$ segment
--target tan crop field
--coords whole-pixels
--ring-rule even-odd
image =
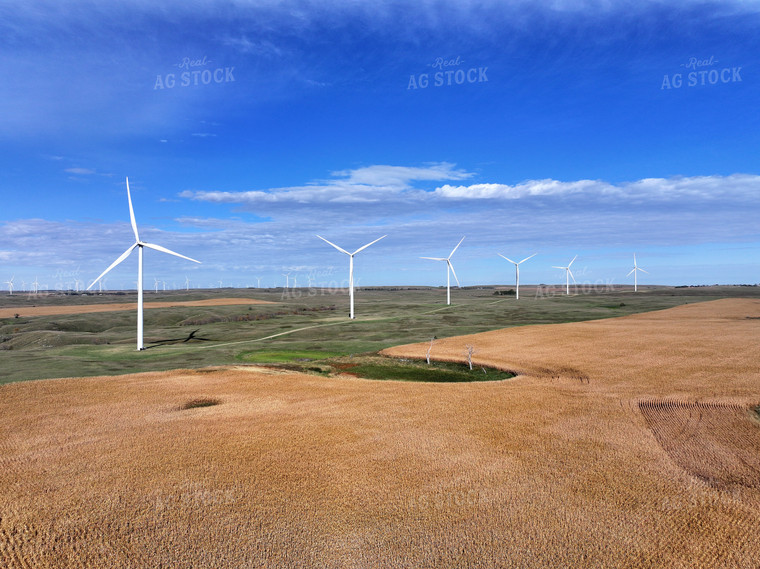
[[[760,556],[760,422],[760,300],[728,299],[603,320],[522,327],[435,340],[431,352],[432,359],[466,361],[466,346],[473,346],[473,363],[517,371],[518,377],[500,382],[414,383],[317,376],[251,366],[234,366],[105,377],[32,381],[0,385],[0,568],[115,567],[420,568],[479,567],[757,567]],[[394,356],[424,360],[430,341],[384,350]]]

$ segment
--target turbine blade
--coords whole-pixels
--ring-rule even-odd
[[[111,270],[129,256],[129,254],[138,246],[137,242],[130,247],[118,258],[104,271],[87,287],[87,291],[95,284],[104,276]]]
[[[534,254],[529,256],[519,262],[518,264],[520,264],[524,262],[537,255],[537,253]]]
[[[648,271],[644,270],[645,269],[639,268],[637,267],[638,270],[647,274],[649,274]]]
[[[420,257],[420,258],[433,260],[440,261],[447,261],[447,259],[446,258],[442,258],[424,257]]]
[[[315,235],[341,252],[350,256],[352,255],[347,251],[338,246],[324,238],[319,235]]]
[[[201,262],[189,257],[182,255],[159,245],[147,243],[141,243],[146,247],[159,251],[173,255],[181,258],[195,262],[200,264]]]
[[[517,265],[518,263],[504,256],[499,253],[496,254],[500,256],[510,262]]]
[[[568,272],[568,273],[572,279],[575,284],[576,282],[576,281],[571,271],[568,266],[567,270]]]
[[[450,259],[453,255],[454,253],[461,244],[465,237],[464,235],[460,241],[451,252],[447,259]]]
[[[633,267],[635,268],[631,270],[626,276],[630,276],[636,269],[636,267]]]
[[[569,268],[568,267],[554,266],[551,267],[554,268],[561,269],[565,270]]]
[[[578,255],[576,255],[573,259],[568,265],[568,269],[572,264],[575,260],[576,260]]]
[[[382,239],[388,236],[386,235],[383,236],[363,246],[355,251],[352,255],[355,255],[359,252],[363,250]]]
[[[461,286],[459,282],[452,263],[451,264],[450,260],[446,259],[447,263],[453,274],[457,283],[457,286],[461,288]]]
[[[128,176],[126,179],[129,206],[130,216],[131,223],[135,237],[137,243],[140,241],[139,235],[132,203],[129,185],[128,180]]]

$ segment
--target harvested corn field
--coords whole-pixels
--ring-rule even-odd
[[[759,422],[751,409],[760,402],[760,363],[756,356],[760,334],[760,301],[725,300],[608,320],[517,328],[435,341],[431,358],[466,362],[471,345],[473,363],[517,372],[519,377],[499,382],[456,383],[409,383],[321,377],[255,367],[233,367],[11,384],[0,387],[0,564],[5,567],[646,567],[756,567],[760,552],[760,489],[757,468]],[[424,359],[430,342],[386,350],[391,355]]]

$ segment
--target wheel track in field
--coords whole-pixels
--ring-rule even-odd
[[[752,404],[667,399],[669,400],[643,400],[638,402],[638,407],[660,446],[679,467],[715,488],[724,490],[740,487],[760,490],[760,426],[750,418]]]

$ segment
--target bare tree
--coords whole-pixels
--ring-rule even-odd
[[[435,335],[431,340],[430,345],[426,352],[426,359],[428,366],[430,363],[430,356],[432,349],[435,338],[436,339]]]
[[[472,356],[476,351],[474,346],[472,345],[466,345],[465,347],[467,355],[469,367],[470,370],[474,369],[473,368]]]

